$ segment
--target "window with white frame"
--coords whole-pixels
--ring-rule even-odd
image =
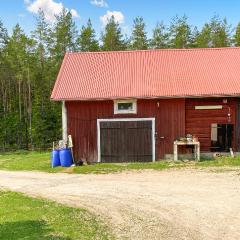
[[[114,114],[136,114],[137,112],[137,101],[135,100],[115,100],[114,103]]]

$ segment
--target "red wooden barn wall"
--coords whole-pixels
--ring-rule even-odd
[[[74,101],[66,102],[68,121],[68,134],[72,135],[74,146],[74,157],[80,159],[85,159],[90,162],[97,161],[97,119],[102,118],[147,118],[154,117],[156,120],[156,130],[157,134],[156,143],[156,158],[159,159],[168,153],[172,153],[173,143],[176,137],[185,135],[185,99],[175,99],[161,100],[155,99],[157,100],[137,100],[137,114],[114,115],[113,111],[114,111],[113,101]],[[165,137],[163,139],[159,137]]]
[[[186,99],[186,134],[193,134],[198,136],[201,146],[201,151],[210,151],[211,143],[211,123],[224,124],[234,124],[234,132],[237,133],[236,125],[237,127],[236,121],[237,103],[237,99],[231,98],[227,98],[227,101],[227,103],[223,103],[223,99],[226,99],[226,98],[208,98],[204,99]],[[223,105],[223,109],[209,110],[195,110],[196,105]],[[233,144],[236,150],[236,135],[234,135]],[[229,123],[228,118],[229,108],[230,109],[231,119]]]

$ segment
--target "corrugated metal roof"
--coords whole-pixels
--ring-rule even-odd
[[[240,48],[217,48],[213,49],[184,49],[133,51],[101,52],[87,53],[66,53],[51,96],[52,100],[80,100],[103,99],[136,98],[179,97],[202,96],[235,96],[240,95]]]

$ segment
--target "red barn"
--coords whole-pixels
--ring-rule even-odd
[[[155,161],[163,158],[167,154],[172,154],[174,140],[187,134],[195,135],[199,139],[201,146],[201,152],[228,151],[230,147],[237,152],[240,146],[239,129],[240,105],[239,99],[240,93],[240,48],[220,48],[216,49],[199,49],[128,51],[84,53],[66,53],[51,96],[52,101],[63,101],[63,139],[71,133],[74,144],[74,154],[76,159],[84,159],[89,162]]]

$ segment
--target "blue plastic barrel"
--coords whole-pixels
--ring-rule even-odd
[[[56,167],[61,165],[60,160],[59,150],[53,150],[52,152],[52,156],[51,160],[52,168]]]
[[[72,155],[70,149],[66,149],[68,148],[60,150],[60,162],[62,167],[70,167],[73,163]]]

